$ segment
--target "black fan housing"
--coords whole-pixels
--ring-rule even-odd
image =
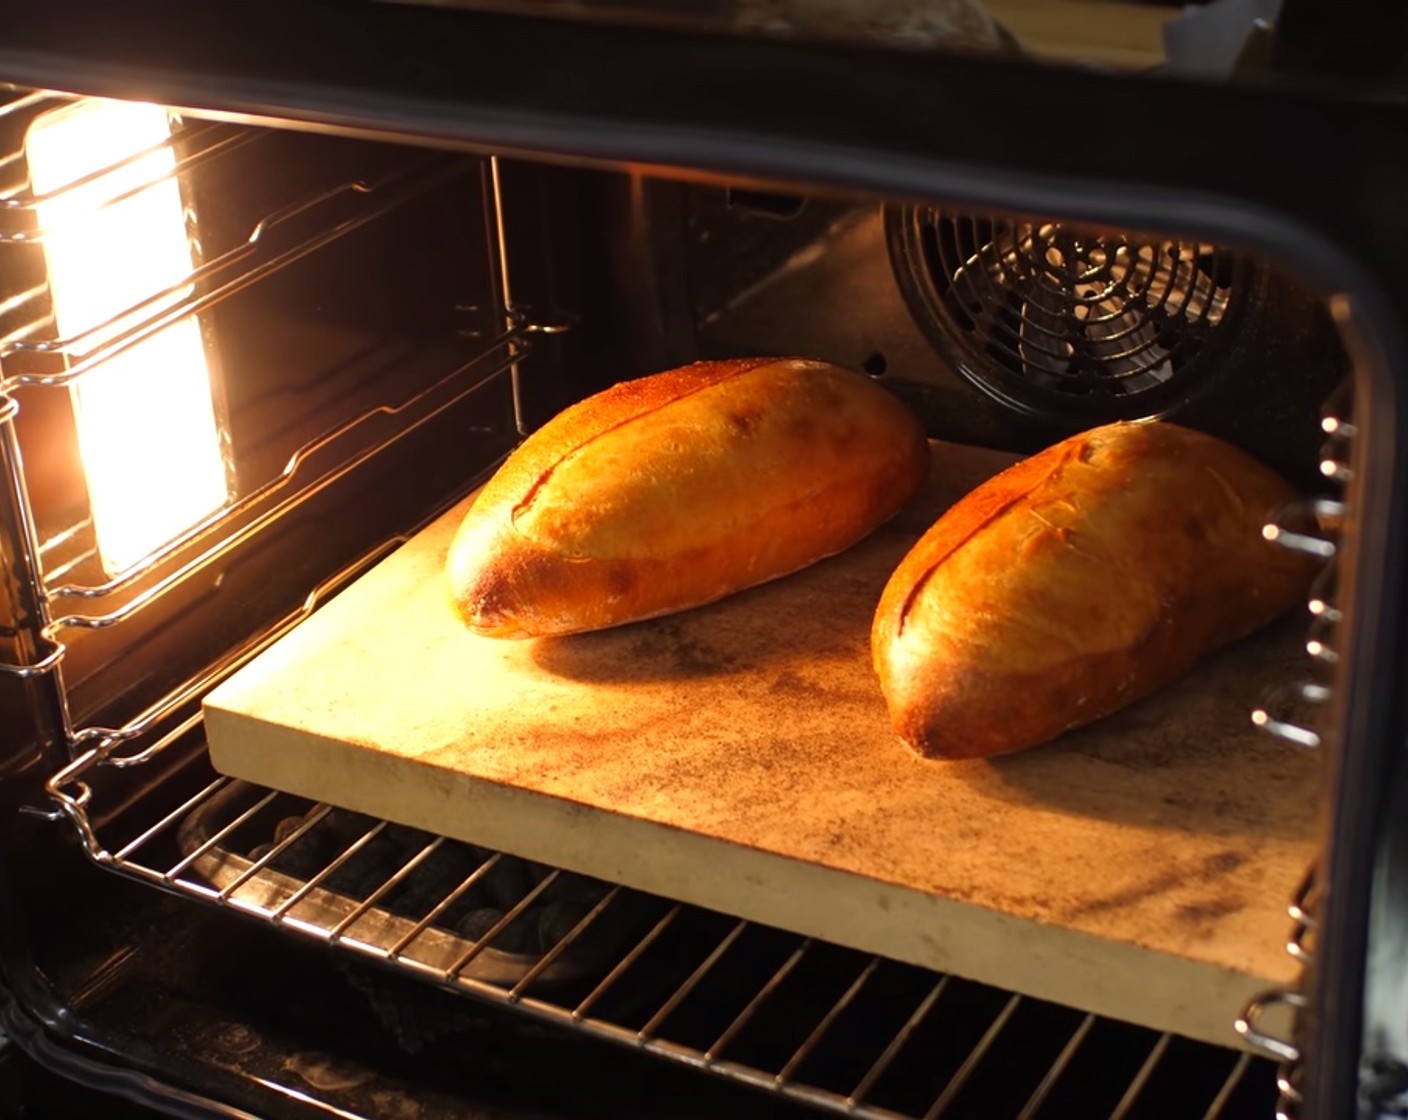
[[[886,211],[887,239],[900,286],[923,331],[965,379],[1011,408],[1065,428],[1172,413],[1195,397],[1214,375],[1250,283],[1248,264],[1234,253],[1208,244],[1121,232],[1097,232],[1049,221],[946,212],[930,207],[901,207]]]

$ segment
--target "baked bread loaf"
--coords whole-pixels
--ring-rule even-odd
[[[498,637],[561,635],[598,629],[695,607],[786,574],[849,547],[898,511],[927,476],[929,448],[920,424],[896,398],[864,376],[817,361],[760,358],[695,364],[617,385],[565,410],[523,442],[484,488],[463,521],[448,553],[447,572],[453,601],[464,620],[476,633]]]
[[[1268,624],[1305,596],[1315,565],[1263,539],[1262,528],[1272,513],[1296,494],[1278,475],[1228,443],[1168,422],[1116,423],[1079,434],[1013,466],[972,491],[938,520],[899,565],[883,592],[871,633],[873,658],[895,732],[922,756],[955,759],[998,755],[1034,746],[1142,698],[1190,668],[1202,655]]]

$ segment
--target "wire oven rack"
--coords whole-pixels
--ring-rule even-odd
[[[1076,1114],[1122,1120],[1151,1115],[1210,1120],[1268,1113],[1274,1093],[1271,1062],[1131,1026],[623,888],[215,775],[207,770],[192,792],[168,798],[166,811],[125,827],[118,818],[97,826],[105,771],[144,762],[182,742],[200,748],[198,721],[192,719],[137,755],[93,752],[55,777],[48,786],[96,862],[128,877],[229,909],[435,985],[833,1112],[876,1120],[924,1120],[973,1115],[1031,1120]]]

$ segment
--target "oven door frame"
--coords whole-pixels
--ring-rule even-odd
[[[1236,242],[1315,280],[1331,300],[1357,361],[1362,449],[1349,494],[1356,519],[1344,564],[1358,609],[1341,653],[1345,684],[1337,696],[1336,748],[1327,766],[1329,805],[1313,1003],[1305,1046],[1315,1055],[1305,1093],[1311,1117],[1348,1116],[1355,1109],[1367,1039],[1400,1039],[1404,1028],[1375,994],[1400,990],[1401,979],[1377,972],[1405,956],[1395,829],[1388,798],[1405,759],[1405,704],[1399,679],[1408,633],[1402,572],[1408,564],[1408,345],[1402,308],[1408,307],[1407,109],[1402,102],[1345,86],[1223,85],[1052,68],[1008,60],[402,5],[339,5],[336,9],[255,1],[218,10],[173,0],[71,0],[28,14],[0,45],[0,77],[24,86],[150,100],[217,117],[603,167],[768,182],[916,201],[927,199]],[[1069,120],[1101,121],[1102,129],[1062,127]],[[1374,950],[1366,956],[1375,898]]]

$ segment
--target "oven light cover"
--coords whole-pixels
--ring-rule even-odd
[[[189,298],[194,260],[166,108],[149,104],[90,99],[41,114],[30,127],[24,145],[45,256],[57,331],[71,360],[94,354],[140,322]],[[197,317],[189,315],[102,360],[71,383],[75,421],[101,560],[110,575],[122,573],[227,502],[229,486],[205,345]]]

